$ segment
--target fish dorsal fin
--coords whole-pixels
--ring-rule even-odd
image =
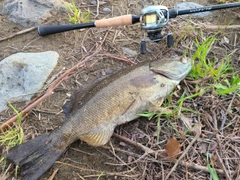
[[[75,113],[82,107],[98,92],[103,88],[104,88],[109,84],[117,79],[122,76],[125,75],[131,71],[144,65],[149,64],[148,60],[144,62],[138,63],[137,65],[131,66],[127,68],[125,68],[121,70],[116,71],[106,76],[101,77],[95,80],[88,84],[81,87],[74,92],[71,97],[69,101],[64,104],[63,109],[65,116],[68,117],[71,115],[73,115]]]
[[[81,136],[80,139],[86,142],[90,145],[95,146],[101,146],[107,143],[111,137],[113,133],[113,129],[109,129],[104,131],[103,131],[90,134]]]
[[[78,110],[84,105],[81,100],[87,95],[92,88],[93,88],[100,82],[109,76],[110,75],[105,75],[107,76],[102,76],[85,85],[80,86],[79,88],[74,91],[70,98],[63,106],[63,111],[65,116],[68,117],[71,115],[69,114],[73,114]]]

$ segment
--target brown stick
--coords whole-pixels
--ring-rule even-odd
[[[153,153],[155,152],[151,149],[147,147],[142,145],[142,144],[136,142],[124,137],[119,135],[115,133],[112,135],[128,143],[134,145],[132,146],[138,147],[138,148],[143,150],[144,151],[146,152],[144,153]]]
[[[240,29],[240,25],[201,25],[200,28],[203,28],[212,30],[216,30],[229,29]]]
[[[103,54],[99,54],[100,56],[103,55],[101,56],[106,56],[116,59],[126,62],[130,62],[132,64],[136,64],[136,63],[125,57],[117,56],[109,53],[105,53]]]
[[[222,159],[218,153],[218,151],[216,151],[216,154],[218,158],[223,170],[227,180],[230,180],[231,179],[224,164]]]
[[[181,162],[180,160],[179,165],[183,166],[187,166],[187,167],[195,170],[202,171],[208,173],[209,173],[209,169],[206,167],[196,164],[192,162],[191,163],[182,161]],[[215,169],[217,173],[224,175],[225,175],[224,171],[221,169]],[[176,162],[175,160],[174,162]],[[232,170],[231,172],[233,172]]]
[[[53,180],[55,176],[59,169],[56,169],[53,173],[48,179],[49,180]]]
[[[19,35],[24,34],[28,32],[32,31],[36,29],[36,27],[31,27],[33,28],[29,28],[18,32],[14,34],[12,34],[8,36],[1,39],[0,38],[0,42],[14,37]]]

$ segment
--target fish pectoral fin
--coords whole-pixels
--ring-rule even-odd
[[[80,136],[80,139],[86,142],[90,145],[95,146],[101,146],[106,144],[109,140],[113,133],[113,129],[111,130],[112,129],[103,131],[90,134],[86,135]]]
[[[154,101],[150,102],[149,107],[148,111],[149,110],[151,112],[161,112],[161,111],[163,108],[161,106],[164,100],[164,98],[160,98]]]

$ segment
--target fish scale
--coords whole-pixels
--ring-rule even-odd
[[[174,57],[176,58],[159,61],[138,63],[137,65],[124,69],[112,75],[95,81],[91,84],[81,88],[73,93],[69,101],[63,107],[67,120],[60,128],[55,130],[50,134],[41,135],[27,142],[12,148],[5,156],[9,160],[20,166],[20,175],[23,176],[23,180],[36,180],[53,165],[56,160],[62,155],[70,144],[78,139],[82,140],[93,146],[101,146],[108,142],[113,133],[115,126],[128,122],[137,118],[139,113],[143,113],[152,107],[156,101],[158,102],[170,94],[175,87],[188,73],[191,69],[191,59],[180,57]]]

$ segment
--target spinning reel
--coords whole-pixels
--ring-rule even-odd
[[[143,39],[141,42],[141,54],[145,54],[146,52],[146,41],[154,42],[158,42],[164,39],[165,38],[167,38],[167,46],[169,47],[173,46],[174,40],[173,41],[173,36],[171,33],[162,35],[161,33],[163,28],[166,26],[169,21],[169,12],[167,7],[159,5],[160,6],[149,6],[141,10],[141,27],[147,32],[148,36],[147,35],[148,38]]]

